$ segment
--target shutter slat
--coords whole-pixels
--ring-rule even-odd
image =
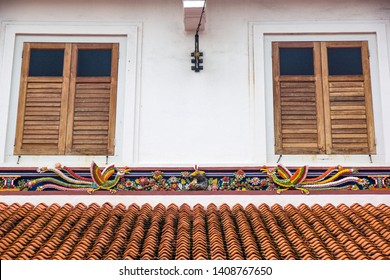
[[[351,129],[360,128],[360,129],[364,128],[368,128],[367,127],[366,123],[360,124],[355,124],[351,123],[349,124],[332,124],[331,128],[334,129],[344,129],[342,130]]]
[[[353,93],[358,95],[362,95],[364,94],[364,90],[363,83],[359,82],[356,82],[356,84],[353,88],[351,83],[351,87],[346,87],[338,86],[338,83],[336,82],[333,83],[330,83],[333,85],[329,85],[329,91],[331,95],[340,95]]]
[[[92,139],[90,140],[94,139],[96,140],[103,139],[101,135],[95,134],[88,134],[90,135],[83,134],[79,135],[81,134],[77,134],[72,137],[76,140],[81,140]],[[107,136],[107,134],[105,134],[103,135]]]
[[[341,114],[343,115],[336,114],[332,114],[331,119],[332,120],[348,120],[361,119],[365,120],[366,118],[366,116],[364,115],[355,115]]]
[[[78,125],[74,126],[74,131],[83,130],[83,131],[88,130],[98,131],[103,130],[103,131],[106,130],[107,132],[108,128],[108,125],[97,125],[89,124],[91,125],[84,124],[86,125]]]
[[[312,134],[317,134],[317,129],[282,129],[282,133],[295,133]]]
[[[358,134],[348,133],[342,134],[344,133],[333,133],[332,136],[333,139],[338,138],[346,139],[357,138],[367,139],[367,137],[365,133]]]
[[[367,147],[367,142],[362,143],[354,142],[352,143],[345,143],[339,144],[335,143],[333,144],[334,148],[345,148],[343,149],[350,148],[354,148],[356,152],[358,149],[356,148],[361,148],[366,151],[368,150]]]
[[[108,135],[107,132],[108,131],[102,130],[79,130],[74,132],[73,137],[76,137],[82,135]]]
[[[62,88],[62,82],[56,82],[58,83],[50,82],[46,83],[38,82],[29,82],[27,86],[27,89],[36,89],[36,90],[32,92],[39,92],[37,91],[46,92],[61,92]],[[54,90],[57,89],[57,91],[51,91]]]
[[[84,116],[78,116],[73,119],[76,121],[107,121],[109,120],[109,116],[96,116],[90,115],[86,115]]]
[[[316,139],[316,137],[312,137],[308,138],[283,138],[283,142],[286,144],[287,143],[313,143]]]
[[[283,120],[283,124],[284,126],[289,125],[296,125],[300,126],[309,125],[315,125],[316,127],[316,121],[313,117],[313,119],[300,119],[296,120],[291,118],[287,118]]]
[[[367,129],[355,129],[348,127],[350,128],[344,129],[332,129],[332,134],[348,134],[346,135],[353,134],[367,134]]]
[[[291,138],[296,139],[306,139],[304,138],[311,139],[315,139],[318,137],[314,134],[301,134],[299,135],[294,133],[294,134],[285,133],[284,135],[283,133],[283,139]]]
[[[294,124],[285,124],[282,126],[282,130],[286,130],[287,129],[291,130],[296,131],[296,129],[312,129],[316,130],[317,126],[316,124],[301,124],[298,123]]]
[[[365,111],[365,106],[363,105],[359,105],[355,104],[353,105],[341,105],[337,103],[332,106],[331,105],[331,110],[334,111],[354,112],[360,112]]]
[[[36,129],[31,130],[26,128],[24,131],[24,133],[27,137],[27,135],[46,134],[51,134],[56,135],[58,134],[56,130],[50,130],[44,129],[40,130]]]
[[[333,138],[333,143],[335,144],[348,143],[346,144],[353,143],[366,143],[367,145],[367,139],[363,138],[357,138],[353,139],[349,138],[343,138],[339,139],[335,138],[334,140]]]
[[[305,150],[305,148],[318,148],[318,147],[317,143],[311,142],[296,142],[294,143],[283,143],[283,147],[286,148],[295,148]]]
[[[47,144],[58,144],[58,139],[51,139],[39,138],[37,139],[23,139],[23,144],[40,144],[38,145]]]

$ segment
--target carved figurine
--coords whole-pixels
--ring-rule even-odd
[[[199,170],[197,166],[194,167],[195,171],[189,175],[192,177],[193,177],[193,179],[190,183],[188,187],[189,190],[207,190],[208,188],[208,180],[204,171]]]

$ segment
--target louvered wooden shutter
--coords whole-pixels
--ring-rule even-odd
[[[275,136],[275,154],[375,154],[374,128],[368,48],[368,42],[273,42],[274,110]],[[280,73],[281,63],[279,55],[281,48],[308,48],[313,48],[314,75],[284,75]],[[328,52],[329,48],[344,49],[355,53],[352,62],[352,67],[349,68],[350,74],[343,74],[343,61],[348,54],[342,52],[338,55],[336,69],[329,66],[330,58]],[[337,73],[330,73],[331,69]]]
[[[18,111],[14,153],[17,155],[26,154],[46,154],[50,155],[59,154],[63,154],[65,149],[65,140],[67,105],[69,76],[65,75],[57,76],[30,76],[29,71],[31,50],[35,49],[46,50],[64,50],[64,74],[70,64],[69,55],[70,49],[69,45],[63,44],[51,44],[25,43],[23,53],[23,57]]]
[[[77,154],[88,155],[112,155],[114,151],[114,140],[116,113],[116,99],[119,44],[76,44],[38,43],[25,43],[24,47],[19,101],[14,154],[19,155],[73,155]],[[77,66],[78,53],[79,49],[90,50],[109,50],[111,57],[111,61],[109,65],[109,74],[102,76],[79,77]],[[60,74],[49,76],[40,75],[36,76],[29,74],[31,50],[63,50],[63,69]],[[41,55],[39,67],[45,68],[45,57]]]
[[[74,154],[112,155],[114,152],[114,137],[115,127],[116,105],[117,72],[118,66],[118,44],[100,44],[96,45],[86,44],[75,44],[72,51],[73,55],[72,64],[72,76],[70,86],[70,93],[69,112],[67,134],[67,154]],[[111,50],[111,70],[109,76],[98,76],[78,77],[77,72],[78,50]]]
[[[328,154],[375,154],[374,131],[370,75],[369,63],[368,46],[368,42],[322,42],[322,59],[325,114],[326,148]],[[361,74],[347,75],[330,75],[328,64],[328,48],[353,48],[361,50]]]
[[[321,90],[321,69],[314,64],[313,75],[281,75],[280,70],[280,59],[279,54],[280,48],[309,48],[313,49],[313,60],[316,61],[320,60],[319,43],[303,43],[275,42],[273,45],[273,69],[274,91],[274,112],[275,134],[275,153],[280,154],[316,154],[324,152],[323,115],[323,104]]]

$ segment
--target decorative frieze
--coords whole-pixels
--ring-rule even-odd
[[[127,167],[120,168],[113,165],[101,168],[92,162],[90,169],[76,169],[58,164],[54,167],[42,167],[33,172],[29,170],[2,170],[0,174],[0,191],[4,192],[13,191],[73,191],[93,193],[97,191],[121,192],[144,191],[168,191],[172,192],[195,191],[269,191],[277,193],[292,190],[299,190],[305,193],[321,190],[349,190],[353,191],[366,190],[390,190],[390,174],[389,170],[355,169],[338,166],[327,168],[314,168],[310,169],[306,166],[295,168],[287,168],[281,165],[275,167],[249,168],[238,169],[206,168],[201,170],[197,166],[192,169],[171,169],[150,170],[138,168],[132,170]]]

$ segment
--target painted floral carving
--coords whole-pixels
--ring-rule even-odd
[[[45,191],[49,190],[66,191],[83,191],[91,193],[104,190],[112,192],[121,191],[166,191],[171,192],[194,191],[269,191],[279,193],[288,190],[300,190],[304,192],[319,190],[390,190],[390,175],[386,172],[376,175],[359,175],[356,170],[336,166],[323,171],[318,177],[318,170],[311,174],[308,167],[302,167],[290,170],[282,166],[253,169],[225,170],[209,171],[201,170],[197,167],[192,170],[174,171],[170,170],[130,171],[128,167],[118,168],[113,165],[101,168],[92,162],[89,172],[77,170],[56,163],[55,168],[45,167],[38,168],[37,173],[28,175],[20,174],[1,174],[1,191]]]

